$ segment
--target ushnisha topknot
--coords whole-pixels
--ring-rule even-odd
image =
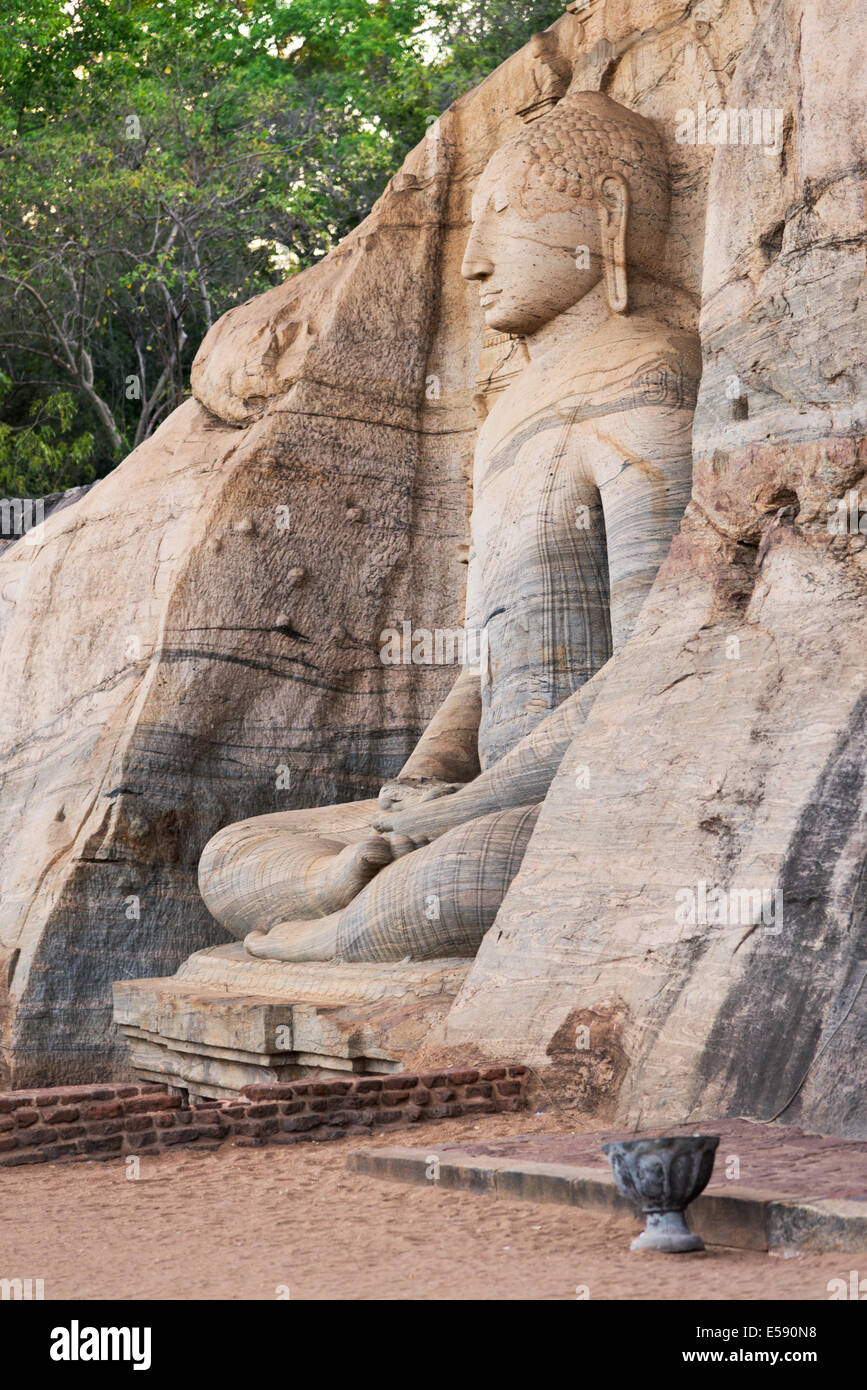
[[[497,164],[512,164],[519,158],[527,168],[522,201],[530,212],[536,204],[567,210],[577,204],[592,205],[596,199],[596,180],[600,173],[611,170],[622,175],[629,185],[631,210],[627,249],[629,260],[636,264],[655,262],[665,237],[669,207],[669,170],[663,142],[651,121],[599,92],[577,91],[566,95],[555,107],[507,141],[494,156]]]

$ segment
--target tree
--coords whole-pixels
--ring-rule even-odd
[[[431,117],[561,11],[560,3],[448,0],[131,0],[28,0],[26,9],[13,8],[0,32],[0,386],[0,454],[7,491],[24,493],[38,479],[99,477],[145,437],[185,398],[192,355],[211,323],[227,309],[320,258],[368,211]]]

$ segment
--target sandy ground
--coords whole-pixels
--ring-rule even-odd
[[[347,1172],[344,1161],[349,1148],[397,1144],[435,1149],[438,1143],[553,1130],[552,1117],[522,1115],[445,1122],[351,1141],[246,1150],[228,1145],[213,1153],[182,1152],[142,1160],[139,1179],[128,1179],[124,1160],[4,1169],[1,1176],[0,1277],[43,1278],[46,1299],[271,1300],[341,1300],[468,1299],[512,1300],[633,1299],[828,1299],[827,1280],[847,1276],[853,1256],[834,1254],[779,1257],[715,1247],[703,1254],[674,1257],[629,1253],[628,1243],[638,1223],[580,1210],[397,1184]]]

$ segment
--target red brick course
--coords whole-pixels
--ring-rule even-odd
[[[126,1084],[92,1086],[68,1086],[0,1093],[0,1168],[47,1161],[116,1159],[145,1152],[150,1154],[181,1146],[209,1150],[228,1138],[242,1146],[322,1141],[352,1136],[375,1126],[403,1126],[462,1115],[523,1109],[527,1070],[515,1064],[429,1073],[354,1077],[350,1080],[305,1081],[247,1086],[233,1101],[207,1101],[190,1107],[160,1084]]]

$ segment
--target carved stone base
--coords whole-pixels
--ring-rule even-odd
[[[351,1073],[400,1071],[403,1057],[419,1047],[432,1024],[444,1018],[472,962],[456,959],[372,965],[329,963],[292,964],[252,959],[238,942],[201,951],[190,957],[173,977],[121,981],[114,984],[114,1019],[129,1043],[133,1071],[141,1079],[163,1082],[196,1098],[231,1098],[247,1085],[293,1080],[302,1077],[334,1077]]]

